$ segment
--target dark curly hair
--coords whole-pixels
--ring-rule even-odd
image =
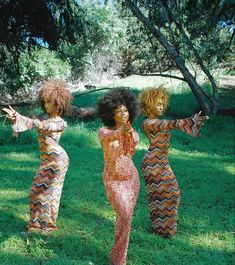
[[[72,110],[71,103],[71,102],[73,98],[70,92],[67,87],[66,83],[64,81],[60,80],[54,80],[50,79],[52,80],[47,80],[42,82],[39,92],[38,97],[38,101],[44,111],[45,111],[44,103],[45,99],[46,98],[50,98],[51,101],[55,104],[56,104],[59,111],[59,114],[62,115],[66,114],[67,115],[71,115]]]
[[[114,127],[116,124],[114,119],[115,111],[120,105],[123,105],[127,107],[129,113],[130,123],[132,123],[137,115],[138,111],[138,105],[136,96],[131,92],[128,90],[124,88],[120,87],[121,88],[115,88],[108,92],[99,100],[98,105],[98,113],[100,118],[104,124],[106,126],[110,128]]]

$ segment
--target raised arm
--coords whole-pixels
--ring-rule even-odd
[[[178,125],[177,120],[173,120],[157,119],[153,119],[149,120],[145,120],[142,124],[142,128],[144,131],[155,132],[162,130],[166,130],[177,129],[178,127]]]
[[[67,127],[67,123],[62,119],[58,119],[60,120],[57,120],[50,122],[46,120],[44,121],[36,120],[35,119],[33,123],[38,125],[36,126],[41,130],[46,131],[57,132],[65,130]]]
[[[210,118],[207,116],[201,116],[201,110],[199,113],[195,114],[190,117],[182,119],[176,120],[178,121],[178,125],[177,125],[180,130],[194,137],[198,137],[199,136],[199,132],[201,128],[204,123],[205,119],[206,120]]]
[[[150,132],[150,133],[159,131],[164,130],[180,129],[182,131],[194,137],[197,137],[201,128],[203,124],[204,120],[208,119],[208,117],[206,116],[201,116],[201,112],[200,112],[190,117],[182,119],[170,120],[164,120],[157,119],[147,120],[143,122],[142,126],[143,130],[147,133]]]
[[[62,131],[67,127],[67,123],[59,117],[58,120],[51,121],[51,122],[47,120],[33,119],[30,118],[22,115],[17,112],[11,107],[9,105],[9,108],[5,108],[3,109],[6,113],[7,111],[7,116],[12,122],[12,128],[15,135],[17,135],[17,133],[22,132],[36,128],[41,129],[39,130],[50,131],[55,132]]]

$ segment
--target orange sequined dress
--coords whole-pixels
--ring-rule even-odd
[[[168,155],[169,157],[170,137],[170,131],[173,129],[179,129],[184,132],[195,137],[197,136],[200,128],[198,125],[197,120],[198,115],[193,115],[192,117],[176,120],[147,119],[143,122],[142,127],[150,142],[150,145],[147,152],[144,157],[142,164],[142,171],[145,181],[147,193],[153,232],[163,236],[169,237],[177,233],[177,214],[180,196],[180,190],[174,174],[169,164]]]
[[[14,133],[17,133],[39,127],[42,129],[38,129],[38,136],[40,151],[40,160],[41,160],[39,168],[33,180],[29,198],[30,200],[30,220],[28,225],[28,229],[31,230],[48,231],[57,229],[56,222],[58,214],[60,201],[64,180],[69,164],[69,159],[64,149],[59,144],[59,140],[62,133],[67,126],[67,123],[60,117],[50,118],[46,115],[38,119],[31,119],[17,113],[16,118],[16,122],[12,125]]]
[[[106,128],[101,128],[99,131],[99,138],[102,145],[104,156],[104,163],[105,161],[103,179],[106,191],[106,194],[109,201],[116,214],[115,233],[115,241],[110,254],[110,261],[112,265],[126,265],[126,259],[130,233],[132,217],[139,191],[139,176],[135,166],[132,160],[132,157],[135,151],[135,147],[138,141],[138,134],[134,131],[126,136],[121,130],[122,129],[113,130]]]

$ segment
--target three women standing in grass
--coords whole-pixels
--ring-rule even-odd
[[[201,116],[201,112],[188,118],[172,120],[159,119],[159,117],[163,115],[168,103],[168,97],[165,89],[161,87],[159,88],[148,89],[140,92],[140,108],[143,114],[148,117],[142,122],[142,128],[149,141],[149,147],[142,163],[142,173],[143,173],[146,185],[147,193],[153,232],[161,236],[169,238],[170,237],[177,233],[177,214],[180,196],[180,190],[176,179],[168,161],[170,142],[170,132],[174,129],[178,129],[194,137],[197,137],[204,120],[209,118],[206,116]]]
[[[60,117],[65,113],[69,113],[71,109],[71,103],[72,97],[64,82],[55,80],[49,80],[42,83],[38,98],[42,108],[47,114],[36,119],[31,119],[27,117],[23,116],[18,113],[11,107],[2,109],[7,113],[7,117],[12,120],[13,125],[12,126],[14,134],[35,128],[37,128],[40,151],[40,158],[41,160],[39,168],[34,178],[29,197],[30,201],[29,205],[30,209],[30,220],[28,224],[28,231],[35,230],[41,232],[49,232],[58,229],[56,222],[58,214],[61,196],[64,180],[69,164],[69,159],[65,151],[59,144],[59,140],[63,131],[67,126],[66,122]]]
[[[103,151],[105,163],[103,177],[107,197],[116,214],[115,233],[115,241],[110,254],[110,264],[115,265],[125,265],[133,213],[139,191],[139,176],[132,159],[139,137],[131,125],[138,111],[138,106],[136,98],[131,92],[125,89],[119,88],[106,93],[100,100],[98,104],[99,115],[106,128],[99,128],[99,137]],[[68,167],[69,161],[67,154],[58,143],[62,132],[67,127],[66,123],[60,116],[65,112],[69,113],[72,96],[66,88],[64,82],[53,80],[43,82],[39,94],[39,98],[42,108],[46,111],[46,115],[37,119],[31,119],[21,115],[11,108],[3,108],[7,113],[7,117],[13,121],[13,130],[15,134],[34,128],[38,128],[41,163],[33,182],[30,194],[30,221],[28,225],[28,229],[48,232],[57,229],[56,222],[64,179]],[[177,233],[177,212],[179,203],[180,191],[177,181],[170,167],[168,159],[170,142],[170,130],[179,129],[194,137],[198,136],[199,130],[207,116],[201,116],[201,112],[185,119],[170,120],[158,119],[163,115],[168,103],[168,98],[165,88],[144,89],[140,94],[140,109],[147,119],[143,121],[142,128],[149,141],[150,145],[142,163],[142,170],[145,180],[152,224],[153,232],[161,236],[169,238]]]
[[[115,233],[115,241],[110,254],[110,264],[115,265],[125,265],[129,240],[132,216],[138,195],[139,189],[139,176],[132,159],[132,157],[135,151],[135,147],[139,139],[138,135],[134,130],[131,125],[137,113],[137,104],[135,96],[130,91],[123,89],[116,89],[109,92],[100,99],[98,106],[99,115],[106,128],[99,128],[99,137],[103,150],[105,166],[104,167],[103,180],[105,187],[107,197],[116,214]]]

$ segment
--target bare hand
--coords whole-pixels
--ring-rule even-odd
[[[204,121],[210,118],[207,116],[200,116],[202,111],[200,111],[200,112],[196,114],[196,123],[198,127],[199,125],[199,127],[203,125],[204,125]]]
[[[10,119],[10,120],[14,122],[16,119],[16,113],[17,113],[9,104],[9,108],[3,108],[2,110],[6,112],[7,113],[6,117]]]
[[[122,125],[122,129],[124,133],[125,134],[129,134],[133,132],[133,128],[131,126],[130,122],[128,122]]]

